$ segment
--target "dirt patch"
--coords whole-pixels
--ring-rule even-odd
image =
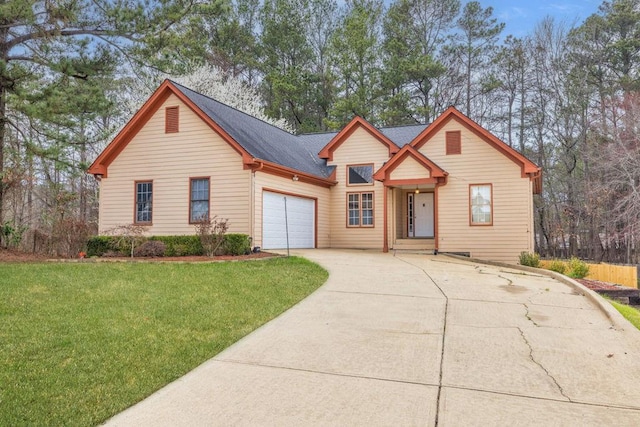
[[[529,290],[525,287],[516,285],[502,285],[498,287],[512,294],[518,294],[525,293]]]

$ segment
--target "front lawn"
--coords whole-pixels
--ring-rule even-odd
[[[640,330],[640,310],[638,310],[625,304],[623,304],[610,300],[609,301],[624,317],[638,329]]]
[[[327,279],[327,273],[317,265],[299,258],[279,258],[263,261],[222,263],[180,264],[130,263],[100,263],[0,264],[0,425],[97,425],[199,365],[250,332],[295,304],[320,286]]]

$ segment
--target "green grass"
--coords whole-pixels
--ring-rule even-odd
[[[0,264],[0,425],[96,425],[133,404],[202,363],[250,332],[295,304],[321,285],[327,279],[327,273],[317,265],[299,258],[280,258],[262,261],[204,264],[108,263]]]
[[[609,300],[610,303],[631,323],[638,329],[640,330],[640,311],[634,308],[627,305],[616,302],[615,301]]]

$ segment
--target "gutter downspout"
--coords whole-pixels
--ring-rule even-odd
[[[254,247],[258,244],[255,240],[256,230],[255,218],[256,196],[255,186],[256,184],[256,171],[262,170],[264,166],[264,163],[253,159],[259,166],[251,169],[250,188],[250,228],[252,243]],[[262,243],[260,241],[260,246]]]

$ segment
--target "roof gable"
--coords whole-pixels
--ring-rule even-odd
[[[97,175],[107,176],[108,167],[172,94],[182,102],[242,156],[243,163],[248,167],[290,176],[297,175],[303,180],[308,179],[311,183],[323,185],[333,185],[332,177],[333,169],[317,156],[317,146],[256,118],[191,90],[172,81],[165,80],[108,146],[103,151],[90,167],[88,172]]]
[[[429,178],[418,178],[405,183],[417,184],[426,183],[438,183],[445,182],[448,173],[410,145],[405,145],[397,154],[377,171],[374,175],[374,179],[390,184],[399,184],[392,179],[392,173],[408,159],[412,159],[424,168],[429,172]]]
[[[365,130],[377,140],[388,148],[390,157],[398,151],[399,147],[380,131],[364,119],[362,117],[356,116],[341,131],[336,134],[324,148],[319,152],[318,156],[323,159],[333,160],[333,154],[337,148],[347,140],[357,129],[361,128]]]
[[[455,120],[480,138],[480,139],[517,164],[521,167],[523,177],[526,176],[533,178],[540,174],[541,168],[536,165],[514,149],[496,137],[478,124],[470,119],[453,107],[449,107],[445,112],[441,114],[438,118],[413,139],[410,145],[418,150],[424,145],[451,120]]]
[[[165,80],[129,121],[113,140],[102,152],[96,159],[89,168],[88,172],[95,175],[107,176],[109,166],[124,149],[171,95],[174,95],[187,106],[216,132],[240,154],[245,162],[251,160],[252,156],[222,128],[209,117],[187,97],[169,80]]]

